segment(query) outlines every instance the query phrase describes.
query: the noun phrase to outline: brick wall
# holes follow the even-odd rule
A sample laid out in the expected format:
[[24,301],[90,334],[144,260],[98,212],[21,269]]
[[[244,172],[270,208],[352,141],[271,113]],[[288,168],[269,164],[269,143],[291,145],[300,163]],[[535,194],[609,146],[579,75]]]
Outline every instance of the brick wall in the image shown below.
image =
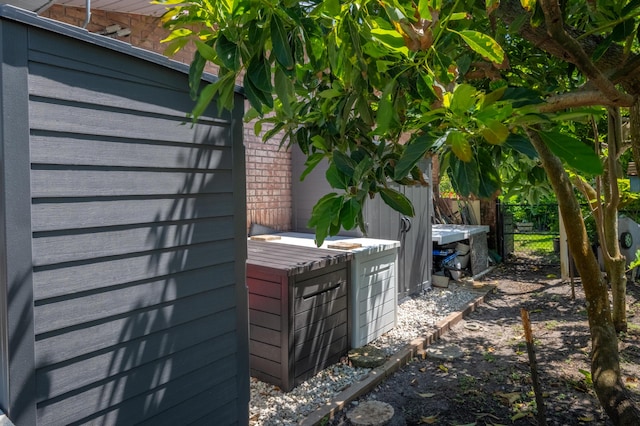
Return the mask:
[[260,137],[255,135],[253,126],[250,122],[244,129],[244,137],[246,149],[247,165],[247,210],[248,222],[256,223],[269,226],[281,230],[290,230],[292,218],[291,177],[291,157],[290,152],[279,149],[279,141],[274,141],[267,143],[263,143]]
[[[247,184],[247,228],[253,222],[280,230],[291,230],[292,213],[291,184],[291,153],[279,149],[279,140],[274,139],[266,143],[262,142],[260,137],[254,134],[252,122],[245,126],[244,136],[246,150]],[[102,31],[108,26],[117,24],[124,28],[129,28],[131,32],[130,36],[116,38],[137,47],[162,54],[167,45],[159,42],[169,34],[161,25],[159,17],[92,10],[90,23],[86,26],[88,31],[98,33]],[[85,8],[80,8],[54,5],[40,15],[77,26],[82,26],[86,18]],[[180,62],[189,63],[194,53],[193,47],[187,47],[171,58]],[[207,71],[215,74],[215,68],[208,66]]]

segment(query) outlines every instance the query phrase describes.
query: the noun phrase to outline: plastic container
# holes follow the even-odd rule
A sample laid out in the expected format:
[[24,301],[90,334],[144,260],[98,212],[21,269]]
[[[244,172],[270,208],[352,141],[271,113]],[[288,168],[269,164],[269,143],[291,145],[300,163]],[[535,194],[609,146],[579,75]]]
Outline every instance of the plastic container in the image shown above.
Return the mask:
[[457,243],[455,248],[456,252],[460,255],[464,255],[468,254],[470,250],[470,246],[466,244],[461,243]]
[[434,249],[431,253],[435,256],[447,256],[452,254],[453,252],[454,254],[454,250],[448,249]]
[[461,277],[462,279],[463,272],[458,270],[449,270],[450,273],[453,280],[456,281],[460,281]]
[[433,274],[432,277],[432,285],[435,287],[443,288],[447,288],[449,285],[449,277],[443,275]]
[[468,253],[466,254],[457,256],[454,261],[454,266],[458,269],[463,269],[467,268],[469,264],[470,254]]

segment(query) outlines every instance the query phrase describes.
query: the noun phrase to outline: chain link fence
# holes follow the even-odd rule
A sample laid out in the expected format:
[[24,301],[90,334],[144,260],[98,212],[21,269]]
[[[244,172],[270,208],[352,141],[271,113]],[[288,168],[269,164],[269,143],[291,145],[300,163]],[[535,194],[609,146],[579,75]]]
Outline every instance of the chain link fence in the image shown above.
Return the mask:
[[559,217],[557,204],[540,204],[536,205],[522,204],[510,204],[498,203],[498,238],[502,257],[505,262],[516,262],[546,265],[558,265],[560,261],[559,254]]

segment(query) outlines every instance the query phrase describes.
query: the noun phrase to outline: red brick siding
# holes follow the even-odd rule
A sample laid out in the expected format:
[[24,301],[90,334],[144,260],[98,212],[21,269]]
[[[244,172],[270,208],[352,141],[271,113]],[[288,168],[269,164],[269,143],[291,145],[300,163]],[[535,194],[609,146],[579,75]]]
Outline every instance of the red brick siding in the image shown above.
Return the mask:
[[255,135],[252,123],[245,127],[244,134],[247,162],[247,211],[248,221],[272,227],[281,230],[287,230],[291,229],[292,200],[291,195],[291,155],[287,150],[279,148],[279,140],[274,140],[264,144],[259,136]]
[[[279,149],[279,140],[275,139],[265,143],[253,132],[253,123],[245,125],[244,133],[246,152],[247,182],[247,229],[252,222],[282,230],[291,230],[292,201],[291,196],[291,157],[288,152]],[[158,17],[93,10],[87,30],[93,32],[103,31],[107,26],[118,24],[122,27],[131,29],[131,35],[118,39],[134,46],[162,54],[167,45],[160,42],[169,32],[162,27]],[[81,27],[86,19],[85,9],[55,5],[43,12],[42,16]],[[172,59],[185,63],[190,63],[195,49],[191,46],[179,52]],[[206,70],[215,74],[216,68],[209,66]]]

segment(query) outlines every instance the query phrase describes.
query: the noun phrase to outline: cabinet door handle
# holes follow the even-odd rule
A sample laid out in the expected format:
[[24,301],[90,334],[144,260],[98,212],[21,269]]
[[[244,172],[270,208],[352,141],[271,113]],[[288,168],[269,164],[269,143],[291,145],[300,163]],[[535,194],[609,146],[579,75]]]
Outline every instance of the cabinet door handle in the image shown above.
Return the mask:
[[405,233],[409,231],[411,228],[412,224],[410,218],[405,216],[402,216],[401,219],[401,232]]

